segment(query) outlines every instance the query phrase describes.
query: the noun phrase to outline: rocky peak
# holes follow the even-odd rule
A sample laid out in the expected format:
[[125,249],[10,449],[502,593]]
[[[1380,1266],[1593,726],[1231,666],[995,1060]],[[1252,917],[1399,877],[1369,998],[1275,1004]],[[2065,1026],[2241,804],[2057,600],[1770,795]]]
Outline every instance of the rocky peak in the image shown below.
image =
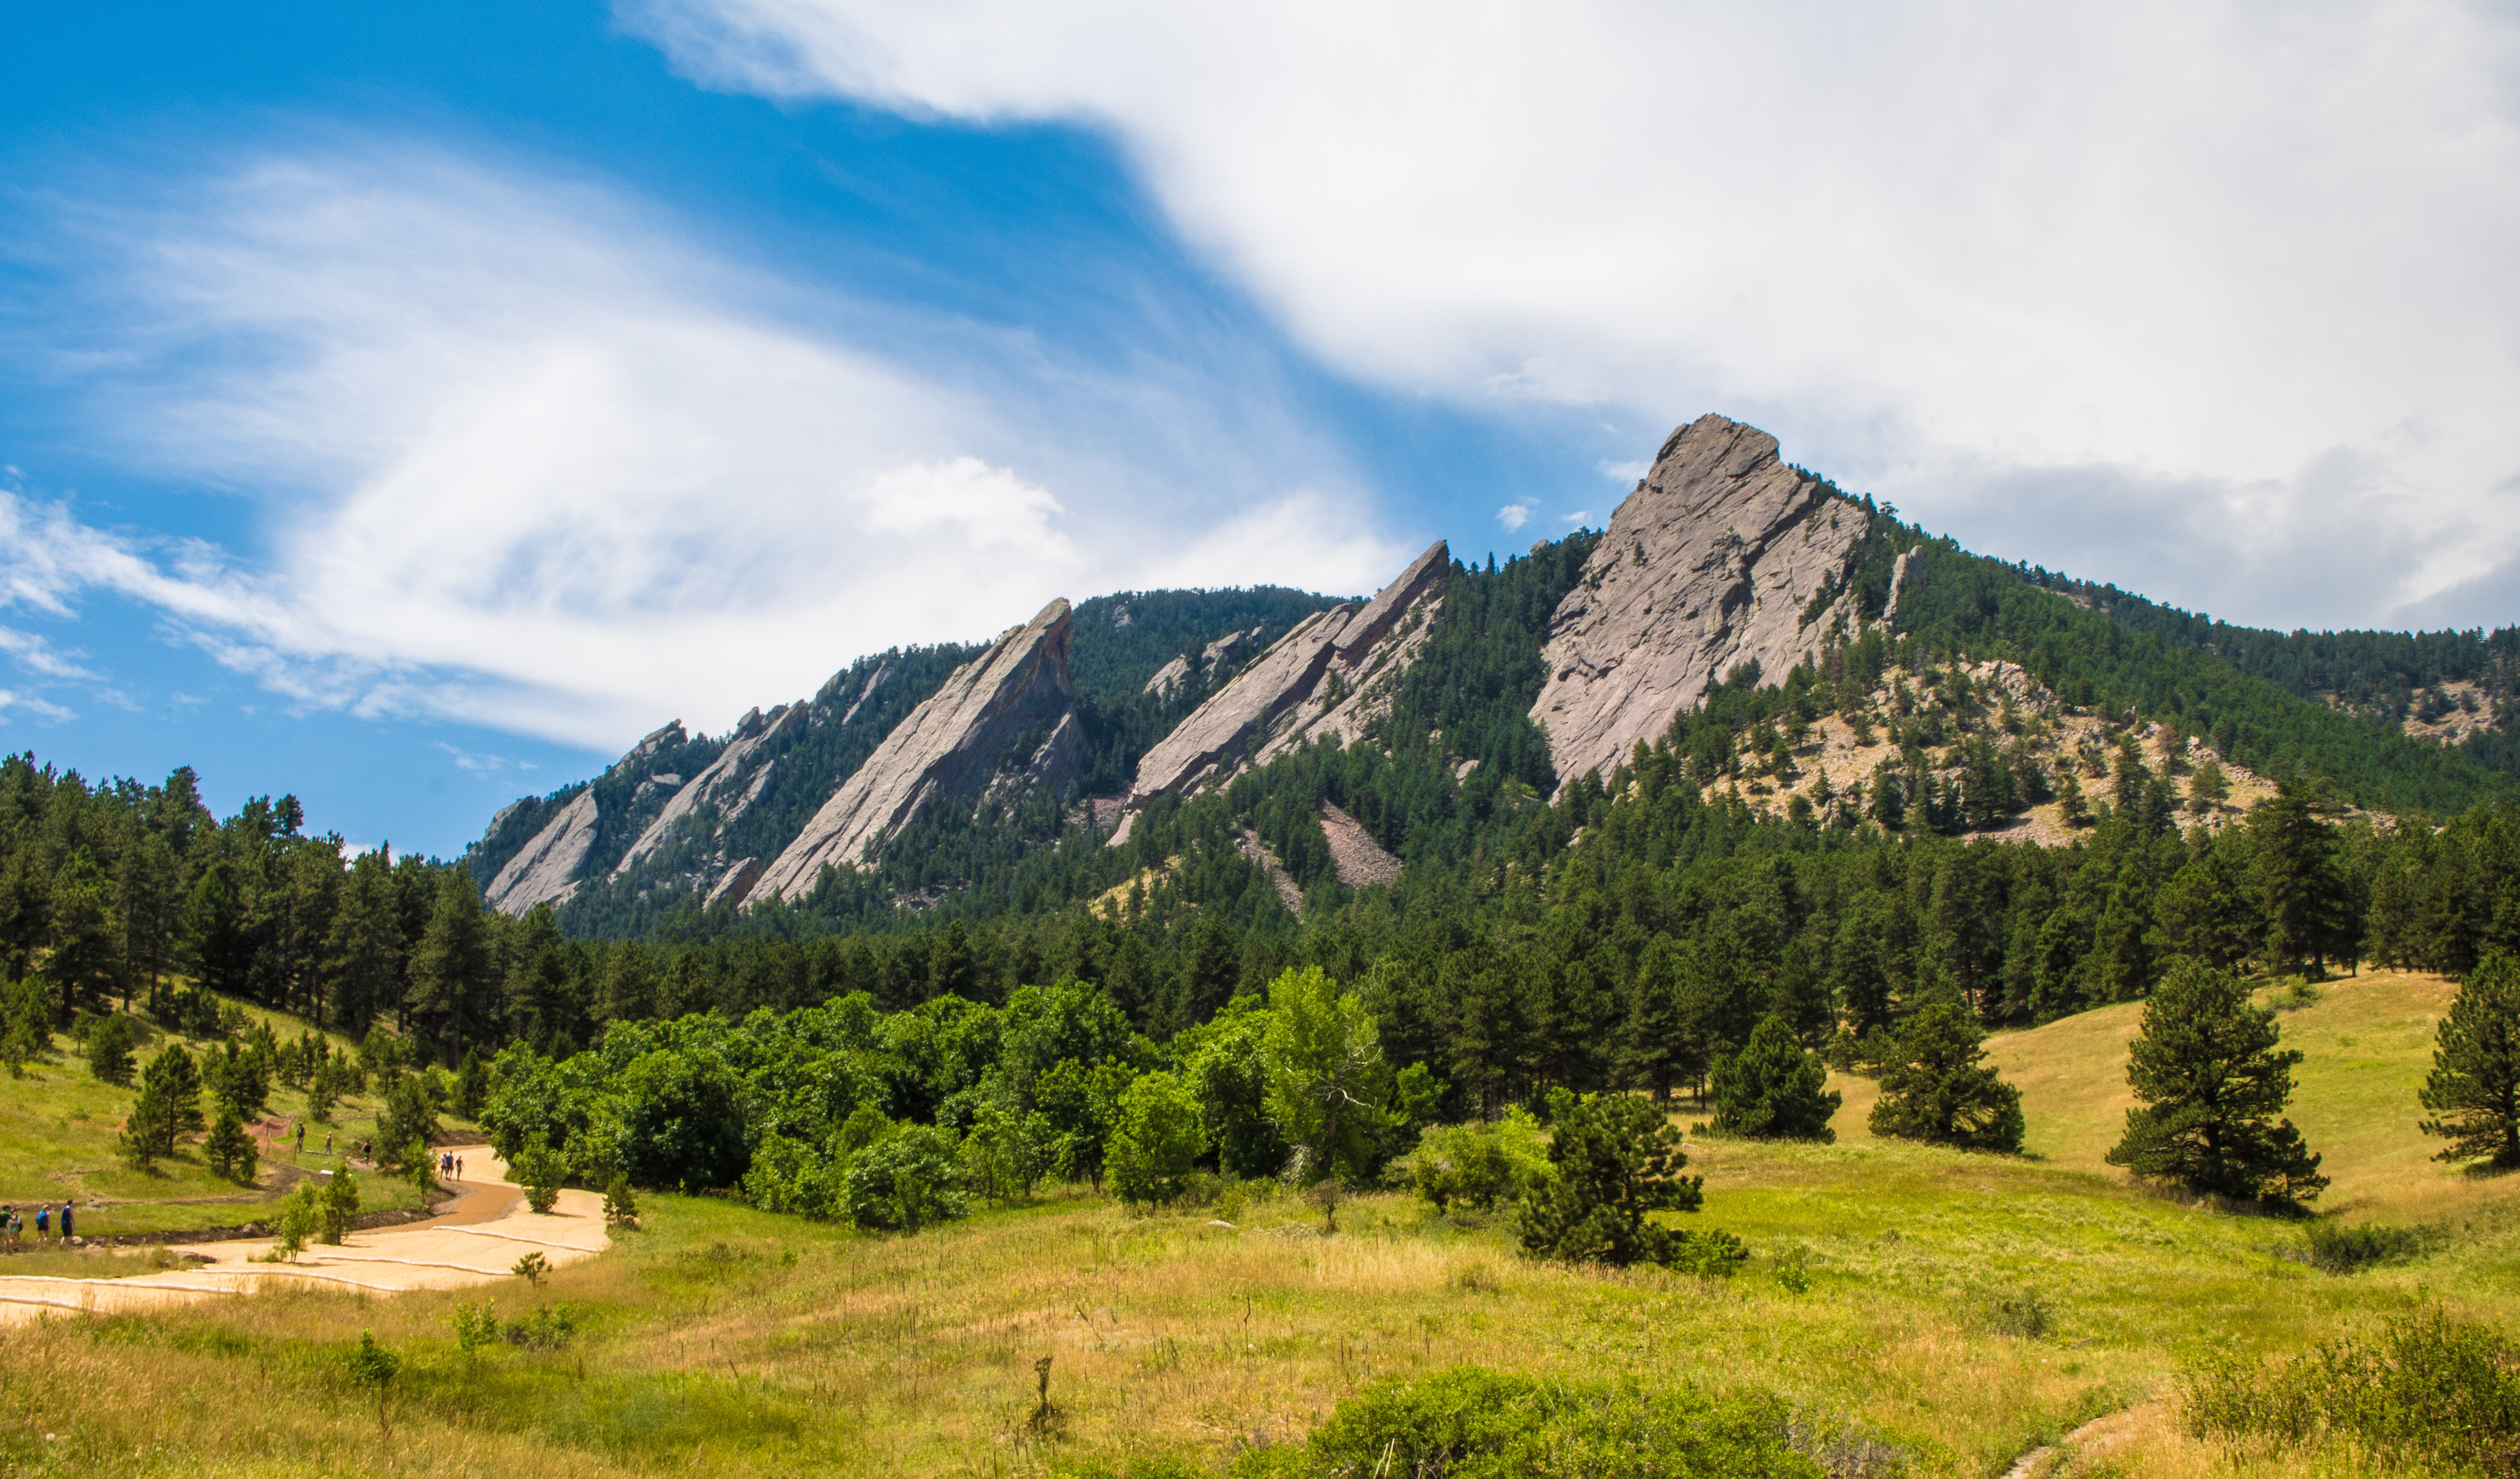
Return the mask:
[[1439,539],[1368,604],[1337,605],[1307,618],[1252,661],[1142,758],[1113,841],[1126,837],[1133,815],[1156,795],[1206,789],[1313,739],[1334,736],[1342,744],[1359,738],[1372,719],[1387,711],[1397,683],[1422,648],[1450,564],[1448,544]]
[[503,867],[483,893],[487,905],[511,916],[522,916],[540,903],[562,903],[576,891],[579,873],[597,837],[598,808],[592,785],[580,790]]
[[1530,714],[1550,735],[1553,766],[1561,783],[1594,769],[1606,776],[1642,740],[1651,740],[1737,666],[1755,660],[1773,680],[1814,650],[1837,621],[1851,618],[1851,596],[1806,618],[1815,598],[1846,580],[1853,551],[1867,529],[1867,513],[1781,463],[1776,441],[1764,431],[1710,414],[1671,433],[1648,474],[1618,508],[1578,583],[1557,608],[1544,652],[1549,674]]
[[1062,598],[1052,602],[1029,624],[1007,631],[980,656],[962,666],[898,725],[745,891],[747,898],[797,898],[811,889],[824,864],[853,869],[897,834],[932,797],[979,795],[1010,770],[1036,784],[1058,784],[1072,775],[1078,745],[1067,667],[1070,640],[1070,606]]

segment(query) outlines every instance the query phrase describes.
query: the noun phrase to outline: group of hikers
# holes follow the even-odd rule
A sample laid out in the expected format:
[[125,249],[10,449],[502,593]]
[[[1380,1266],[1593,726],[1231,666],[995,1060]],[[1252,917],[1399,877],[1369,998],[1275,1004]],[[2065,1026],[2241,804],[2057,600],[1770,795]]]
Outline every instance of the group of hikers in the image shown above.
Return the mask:
[[[22,1211],[13,1204],[0,1207],[0,1234],[5,1234],[5,1247],[8,1252],[18,1251],[22,1236],[24,1224]],[[49,1203],[35,1205],[33,1213],[35,1234],[38,1246],[50,1239],[54,1213]],[[74,1236],[74,1203],[67,1199],[60,1207],[58,1214],[60,1238],[66,1243]]]

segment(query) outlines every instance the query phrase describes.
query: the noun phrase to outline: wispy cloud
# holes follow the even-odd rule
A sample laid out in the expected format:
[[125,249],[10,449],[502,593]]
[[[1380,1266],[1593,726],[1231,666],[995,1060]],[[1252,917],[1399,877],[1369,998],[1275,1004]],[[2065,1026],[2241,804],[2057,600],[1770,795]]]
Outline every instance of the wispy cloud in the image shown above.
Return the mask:
[[1533,511],[1531,505],[1518,503],[1505,506],[1498,510],[1496,516],[1505,529],[1510,531],[1519,530],[1528,520]]
[[[878,307],[728,261],[639,202],[599,185],[393,143],[336,140],[168,186],[154,207],[65,208],[55,226],[82,262],[50,338],[66,375],[95,378],[108,428],[144,469],[225,484],[265,508],[271,547],[239,551],[96,528],[63,504],[0,491],[0,601],[60,617],[97,592],[151,605],[183,640],[302,708],[433,715],[606,746],[675,715],[704,726],[810,689],[835,666],[868,650],[995,631],[1049,599],[1186,576],[1371,590],[1407,557],[1360,498],[1323,496],[1337,464],[1272,422],[1270,396],[1214,384],[1202,367],[1148,365],[1125,380],[1058,362],[1035,339]],[[1196,462],[1218,444],[1283,449],[1284,457]],[[22,644],[21,662],[68,661]]]
[[57,722],[69,720],[77,717],[72,711],[32,695],[23,694],[0,688],[0,723],[5,723],[13,711],[22,710],[46,720]]
[[[2068,513],[2105,483],[2179,487],[2205,529],[2241,529],[2363,578],[2308,592],[2273,561],[2147,561],[2159,532],[2137,517],[2092,520],[2092,542],[2048,557],[2113,573],[2142,565],[2177,584],[2158,593],[2269,621],[2377,617],[2475,584],[2520,550],[2520,507],[2488,495],[2520,470],[2520,363],[2509,346],[2520,312],[2520,13],[2454,0],[2268,7],[2242,0],[1996,9],[1938,0],[1863,7],[1658,5],[1610,0],[1545,7],[1288,4],[1224,9],[1123,0],[1048,8],[994,0],[618,0],[622,17],[702,82],[788,99],[834,95],[926,118],[1064,120],[1112,134],[1178,225],[1330,364],[1386,384],[1488,407],[1514,401],[1602,403],[1662,426],[1713,408],[1767,426],[1796,459],[1949,525],[1989,516],[1998,486],[2022,510]],[[2386,495],[2389,538],[2373,542],[2372,504],[2335,493],[2339,465]]]
[[434,746],[447,754],[458,769],[476,776],[487,777],[514,771],[531,771],[538,768],[533,762],[515,760],[494,754],[472,751],[443,740],[434,740]]

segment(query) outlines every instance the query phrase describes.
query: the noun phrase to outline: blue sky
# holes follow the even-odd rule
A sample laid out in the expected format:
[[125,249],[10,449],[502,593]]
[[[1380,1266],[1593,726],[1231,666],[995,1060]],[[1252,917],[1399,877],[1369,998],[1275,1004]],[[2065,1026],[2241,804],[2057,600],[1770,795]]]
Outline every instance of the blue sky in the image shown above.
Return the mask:
[[214,805],[289,788],[353,841],[453,853],[501,802],[579,777],[668,717],[714,731],[887,644],[984,636],[1062,593],[1265,580],[1365,591],[1438,535],[1472,557],[1600,519],[1671,425],[1718,409],[1777,431],[1787,454],[1985,548],[2266,625],[2510,622],[2520,492],[2514,33],[2507,16],[2474,6],[2124,7],[1999,20],[1961,7],[1284,6],[1229,18],[1150,5],[640,0],[622,5],[55,9],[17,21],[0,82],[0,742],[95,775],[198,767]]

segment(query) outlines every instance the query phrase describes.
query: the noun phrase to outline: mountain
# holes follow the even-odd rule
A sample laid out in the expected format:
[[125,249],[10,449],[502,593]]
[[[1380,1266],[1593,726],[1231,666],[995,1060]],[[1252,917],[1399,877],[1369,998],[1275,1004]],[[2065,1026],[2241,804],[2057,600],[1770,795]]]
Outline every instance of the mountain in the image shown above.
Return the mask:
[[[504,809],[465,860],[494,907],[516,916],[549,903],[572,936],[894,928],[916,918],[1032,915],[1148,890],[1234,903],[1236,919],[1275,906],[1306,917],[1362,887],[1440,875],[1496,845],[1516,817],[1576,785],[1608,786],[1649,748],[1667,749],[1704,802],[1726,796],[1753,819],[2071,842],[2083,804],[2150,811],[2211,829],[2298,772],[2374,815],[2446,815],[2509,793],[2501,701],[2518,640],[2474,634],[2280,636],[2232,628],[2048,571],[1974,556],[1789,462],[1766,432],[1712,414],[1675,429],[1608,522],[1484,568],[1456,562],[1438,540],[1368,601],[1283,591],[1131,592],[1050,607],[989,643],[899,650],[856,660],[810,698],[752,713],[722,738],[665,725],[595,780]],[[2221,798],[2180,792],[2189,773],[2211,774]],[[2128,745],[2153,791],[2124,791]]]

